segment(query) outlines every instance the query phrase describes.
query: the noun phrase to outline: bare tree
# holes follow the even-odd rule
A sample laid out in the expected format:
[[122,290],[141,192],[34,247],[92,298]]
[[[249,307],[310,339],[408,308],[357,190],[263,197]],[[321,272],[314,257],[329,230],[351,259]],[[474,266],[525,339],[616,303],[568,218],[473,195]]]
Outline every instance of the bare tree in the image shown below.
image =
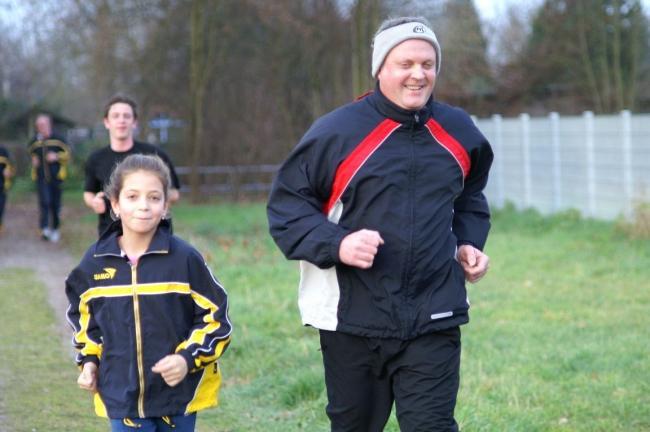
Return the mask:
[[471,0],[456,0],[445,3],[438,26],[440,42],[443,50],[442,69],[436,89],[436,97],[446,102],[460,106],[476,114],[487,114],[489,110],[488,105],[488,98],[495,95],[495,87],[491,69],[487,59],[487,42],[483,34],[478,14]]
[[223,2],[212,0],[192,0],[191,4],[190,25],[191,30],[190,57],[190,80],[189,84],[190,96],[190,138],[189,142],[191,157],[190,162],[191,170],[190,181],[192,201],[196,202],[200,200],[200,182],[198,168],[200,164],[202,155],[204,126],[203,126],[205,98],[211,78],[215,72],[222,54],[219,33],[224,31],[220,16],[223,12]]
[[370,62],[372,51],[371,43],[374,37],[375,32],[384,14],[382,2],[379,0],[356,0],[352,9],[350,21],[351,27],[351,56],[352,88],[355,95],[360,95],[372,89],[373,83],[370,71]]
[[588,109],[598,112],[615,112],[625,108],[634,109],[638,103],[637,89],[642,77],[639,73],[639,67],[643,54],[648,51],[647,19],[638,0],[600,0],[596,1],[578,0],[568,2],[560,0],[546,0],[533,18],[532,28],[524,53],[508,68],[524,78],[516,91],[524,105],[541,111],[554,110],[564,112],[577,112]]

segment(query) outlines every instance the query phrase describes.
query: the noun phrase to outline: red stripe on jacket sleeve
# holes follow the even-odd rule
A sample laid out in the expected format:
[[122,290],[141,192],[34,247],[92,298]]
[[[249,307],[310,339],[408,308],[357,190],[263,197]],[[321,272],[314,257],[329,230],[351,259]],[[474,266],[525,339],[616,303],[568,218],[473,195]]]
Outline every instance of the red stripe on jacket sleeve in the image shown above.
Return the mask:
[[470,171],[471,165],[471,161],[469,155],[464,147],[451,135],[437,122],[431,118],[427,121],[426,126],[433,137],[439,143],[452,155],[459,165],[461,169],[464,178],[466,178]]
[[385,119],[361,141],[344,161],[337,168],[330,196],[323,209],[324,213],[327,215],[335,204],[341,197],[354,176],[367,160],[374,152],[401,124],[391,119]]

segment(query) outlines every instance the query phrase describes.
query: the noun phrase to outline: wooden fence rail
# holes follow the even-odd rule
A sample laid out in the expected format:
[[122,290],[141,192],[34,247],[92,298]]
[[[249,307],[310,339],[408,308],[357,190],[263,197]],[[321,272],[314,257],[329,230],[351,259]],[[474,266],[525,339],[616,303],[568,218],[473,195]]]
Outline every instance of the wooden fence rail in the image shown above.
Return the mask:
[[[202,194],[209,195],[214,195],[225,194],[230,195],[236,199],[241,196],[246,195],[264,194],[270,190],[273,177],[281,165],[262,164],[260,165],[231,165],[201,166],[197,168],[199,176],[200,190]],[[190,192],[190,183],[191,167],[185,166],[176,167],[176,171],[180,178],[181,182],[181,192]]]

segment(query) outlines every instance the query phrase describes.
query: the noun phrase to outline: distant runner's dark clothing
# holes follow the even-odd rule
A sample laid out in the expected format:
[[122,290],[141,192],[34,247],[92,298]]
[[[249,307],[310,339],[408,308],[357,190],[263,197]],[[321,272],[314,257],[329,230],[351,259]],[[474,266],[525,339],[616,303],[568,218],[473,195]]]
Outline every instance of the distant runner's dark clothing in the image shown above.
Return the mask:
[[12,165],[8,151],[4,148],[0,146],[0,228],[2,224],[4,210],[6,199],[6,190],[8,190],[10,185],[10,179],[5,179],[4,174],[6,170],[12,170]]
[[[70,158],[70,149],[61,137],[53,134],[48,137],[36,135],[29,145],[29,154],[38,160],[38,165],[32,167],[32,179],[36,182],[38,194],[39,212],[39,226],[41,230],[51,229],[58,230],[60,223],[60,215],[62,200],[62,185],[67,176],[67,164]],[[49,153],[55,153],[59,156],[56,161],[50,163],[47,159]]]
[[[109,180],[114,167],[128,156],[134,154],[156,154],[163,160],[168,167],[170,171],[173,188],[180,189],[180,182],[175,171],[173,164],[167,154],[159,148],[153,145],[147,143],[135,141],[132,148],[124,152],[116,152],[109,146],[104,147],[93,152],[87,159],[85,169],[85,180],[84,191],[88,192],[97,193],[103,191]],[[107,198],[105,200],[107,212],[99,215],[98,230],[100,235],[109,225],[112,221],[109,210],[111,205]]]

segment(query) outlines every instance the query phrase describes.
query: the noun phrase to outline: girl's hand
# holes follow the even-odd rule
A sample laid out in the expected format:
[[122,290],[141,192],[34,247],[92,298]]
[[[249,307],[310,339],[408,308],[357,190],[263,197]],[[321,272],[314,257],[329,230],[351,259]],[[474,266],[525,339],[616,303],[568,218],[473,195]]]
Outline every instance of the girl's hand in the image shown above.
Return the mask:
[[170,387],[174,387],[184,379],[188,372],[188,366],[185,358],[178,354],[173,354],[166,356],[157,362],[152,368],[152,372],[161,374],[163,379]]
[[77,382],[80,388],[90,391],[94,393],[97,392],[97,364],[90,362],[88,362],[83,365],[82,371],[78,378]]

